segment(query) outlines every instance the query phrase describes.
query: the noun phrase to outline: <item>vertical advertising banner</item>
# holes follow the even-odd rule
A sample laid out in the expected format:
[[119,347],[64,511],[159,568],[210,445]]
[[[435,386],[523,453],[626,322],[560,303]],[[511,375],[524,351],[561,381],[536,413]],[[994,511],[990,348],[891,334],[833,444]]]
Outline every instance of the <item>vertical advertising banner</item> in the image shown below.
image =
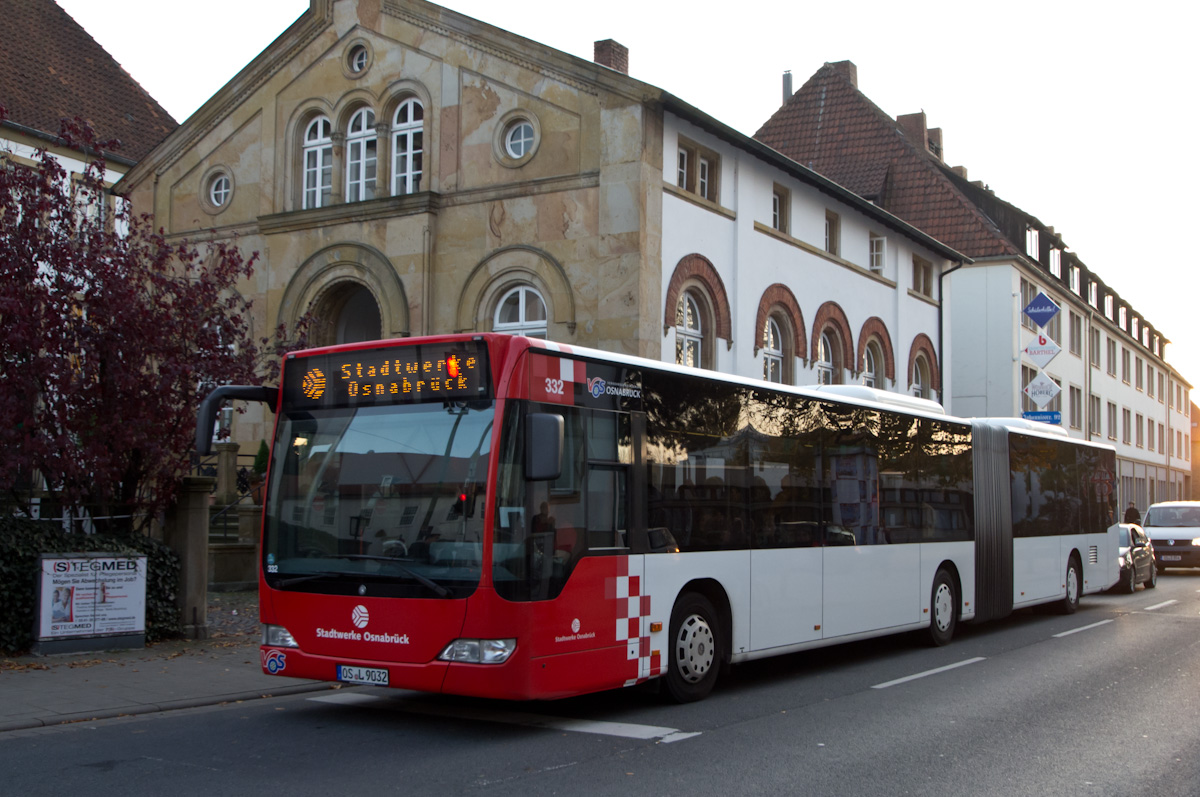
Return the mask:
[[43,553],[40,562],[38,626],[36,635],[39,640],[145,633],[145,599],[147,575],[147,557],[141,555],[127,556],[114,554],[60,555]]

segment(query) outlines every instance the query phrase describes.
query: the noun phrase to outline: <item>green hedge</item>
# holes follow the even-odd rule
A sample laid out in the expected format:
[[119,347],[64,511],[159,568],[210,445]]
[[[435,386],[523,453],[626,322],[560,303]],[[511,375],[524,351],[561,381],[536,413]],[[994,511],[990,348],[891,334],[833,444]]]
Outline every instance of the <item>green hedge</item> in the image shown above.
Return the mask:
[[147,537],[119,538],[101,535],[65,534],[57,524],[0,516],[0,651],[13,655],[32,646],[35,619],[39,553],[94,553],[147,554],[146,640],[152,642],[177,636],[181,633],[179,610],[176,602],[180,572],[180,560],[176,553],[160,542]]

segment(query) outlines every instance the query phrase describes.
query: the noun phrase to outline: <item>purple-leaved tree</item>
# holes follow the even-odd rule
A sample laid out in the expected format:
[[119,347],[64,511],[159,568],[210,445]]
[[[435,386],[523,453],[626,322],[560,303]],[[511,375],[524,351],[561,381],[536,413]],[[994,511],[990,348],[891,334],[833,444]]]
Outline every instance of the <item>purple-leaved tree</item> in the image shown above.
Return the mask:
[[98,518],[97,527],[111,533],[137,534],[173,500],[182,475],[188,470],[198,401],[216,384],[258,384],[274,359],[303,340],[289,342],[282,326],[269,338],[252,339],[248,303],[235,289],[239,281],[251,277],[258,253],[245,257],[234,243],[216,242],[200,248],[186,241],[169,241],[148,217],[135,218],[103,188],[104,151],[113,149],[114,142],[98,142],[86,123],[64,121],[61,138],[90,163],[84,175],[71,177],[52,154],[40,150],[32,167],[0,152],[0,452],[0,487],[13,507],[27,509],[35,473],[51,503]]

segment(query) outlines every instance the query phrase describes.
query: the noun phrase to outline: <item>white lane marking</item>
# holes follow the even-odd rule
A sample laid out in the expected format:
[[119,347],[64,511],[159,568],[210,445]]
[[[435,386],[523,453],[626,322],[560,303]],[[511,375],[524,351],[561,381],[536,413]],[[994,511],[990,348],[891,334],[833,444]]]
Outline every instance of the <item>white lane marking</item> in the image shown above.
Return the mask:
[[940,673],[985,660],[986,657],[977,657],[953,664],[926,671],[883,683],[872,686],[873,689],[882,689]]
[[1057,634],[1053,635],[1054,638],[1060,638],[1074,634],[1083,631],[1089,630],[1114,622],[1112,619],[1108,619],[1085,626],[1077,628]]
[[1144,608],[1144,611],[1152,611],[1172,605],[1178,603],[1178,601],[1173,599],[1167,601],[1149,606]]
[[348,705],[371,705],[378,708],[395,708],[406,712],[434,716],[484,721],[571,732],[587,733],[643,740],[657,739],[664,743],[671,743],[701,735],[667,727],[554,717],[521,712],[505,711],[492,711],[461,706],[441,706],[387,698],[368,694],[347,692],[308,698],[309,701]]

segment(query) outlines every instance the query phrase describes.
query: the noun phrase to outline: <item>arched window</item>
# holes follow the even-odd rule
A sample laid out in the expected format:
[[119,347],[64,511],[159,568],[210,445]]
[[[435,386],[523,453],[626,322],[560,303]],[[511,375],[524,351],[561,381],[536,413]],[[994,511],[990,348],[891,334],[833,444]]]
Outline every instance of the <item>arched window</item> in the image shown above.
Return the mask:
[[336,343],[340,344],[376,340],[380,339],[382,326],[379,307],[369,290],[362,287],[354,287],[344,298],[344,303],[338,312],[336,324]]
[[676,322],[676,363],[696,367],[702,367],[704,328],[700,306],[692,291],[685,291],[680,297],[677,307]]
[[420,191],[421,179],[423,171],[423,126],[424,112],[422,104],[415,98],[410,98],[401,102],[394,115],[392,129],[393,157],[393,178],[392,195],[412,194]]
[[505,294],[497,305],[493,325],[494,331],[545,339],[547,335],[547,316],[546,305],[538,290],[526,285],[513,288]]
[[772,317],[767,319],[763,332],[764,380],[771,382],[780,383],[784,381],[784,362],[783,339],[779,325],[775,319]]
[[840,341],[836,333],[831,329],[827,329],[821,332],[819,340],[817,363],[818,377],[818,384],[840,384],[842,380],[841,349]]
[[913,396],[926,399],[930,398],[930,371],[928,362],[923,354],[918,354],[913,362],[911,392]]
[[376,175],[378,139],[374,128],[375,122],[374,112],[368,108],[362,108],[352,116],[346,138],[346,202],[354,202],[374,198]]
[[306,209],[327,206],[331,199],[333,155],[330,119],[324,116],[319,116],[311,121],[305,130],[303,148],[303,160],[304,166],[302,207]]
[[885,389],[885,380],[883,372],[883,358],[877,341],[871,340],[865,348],[863,357],[864,365],[862,376],[862,381],[865,386],[874,388]]

